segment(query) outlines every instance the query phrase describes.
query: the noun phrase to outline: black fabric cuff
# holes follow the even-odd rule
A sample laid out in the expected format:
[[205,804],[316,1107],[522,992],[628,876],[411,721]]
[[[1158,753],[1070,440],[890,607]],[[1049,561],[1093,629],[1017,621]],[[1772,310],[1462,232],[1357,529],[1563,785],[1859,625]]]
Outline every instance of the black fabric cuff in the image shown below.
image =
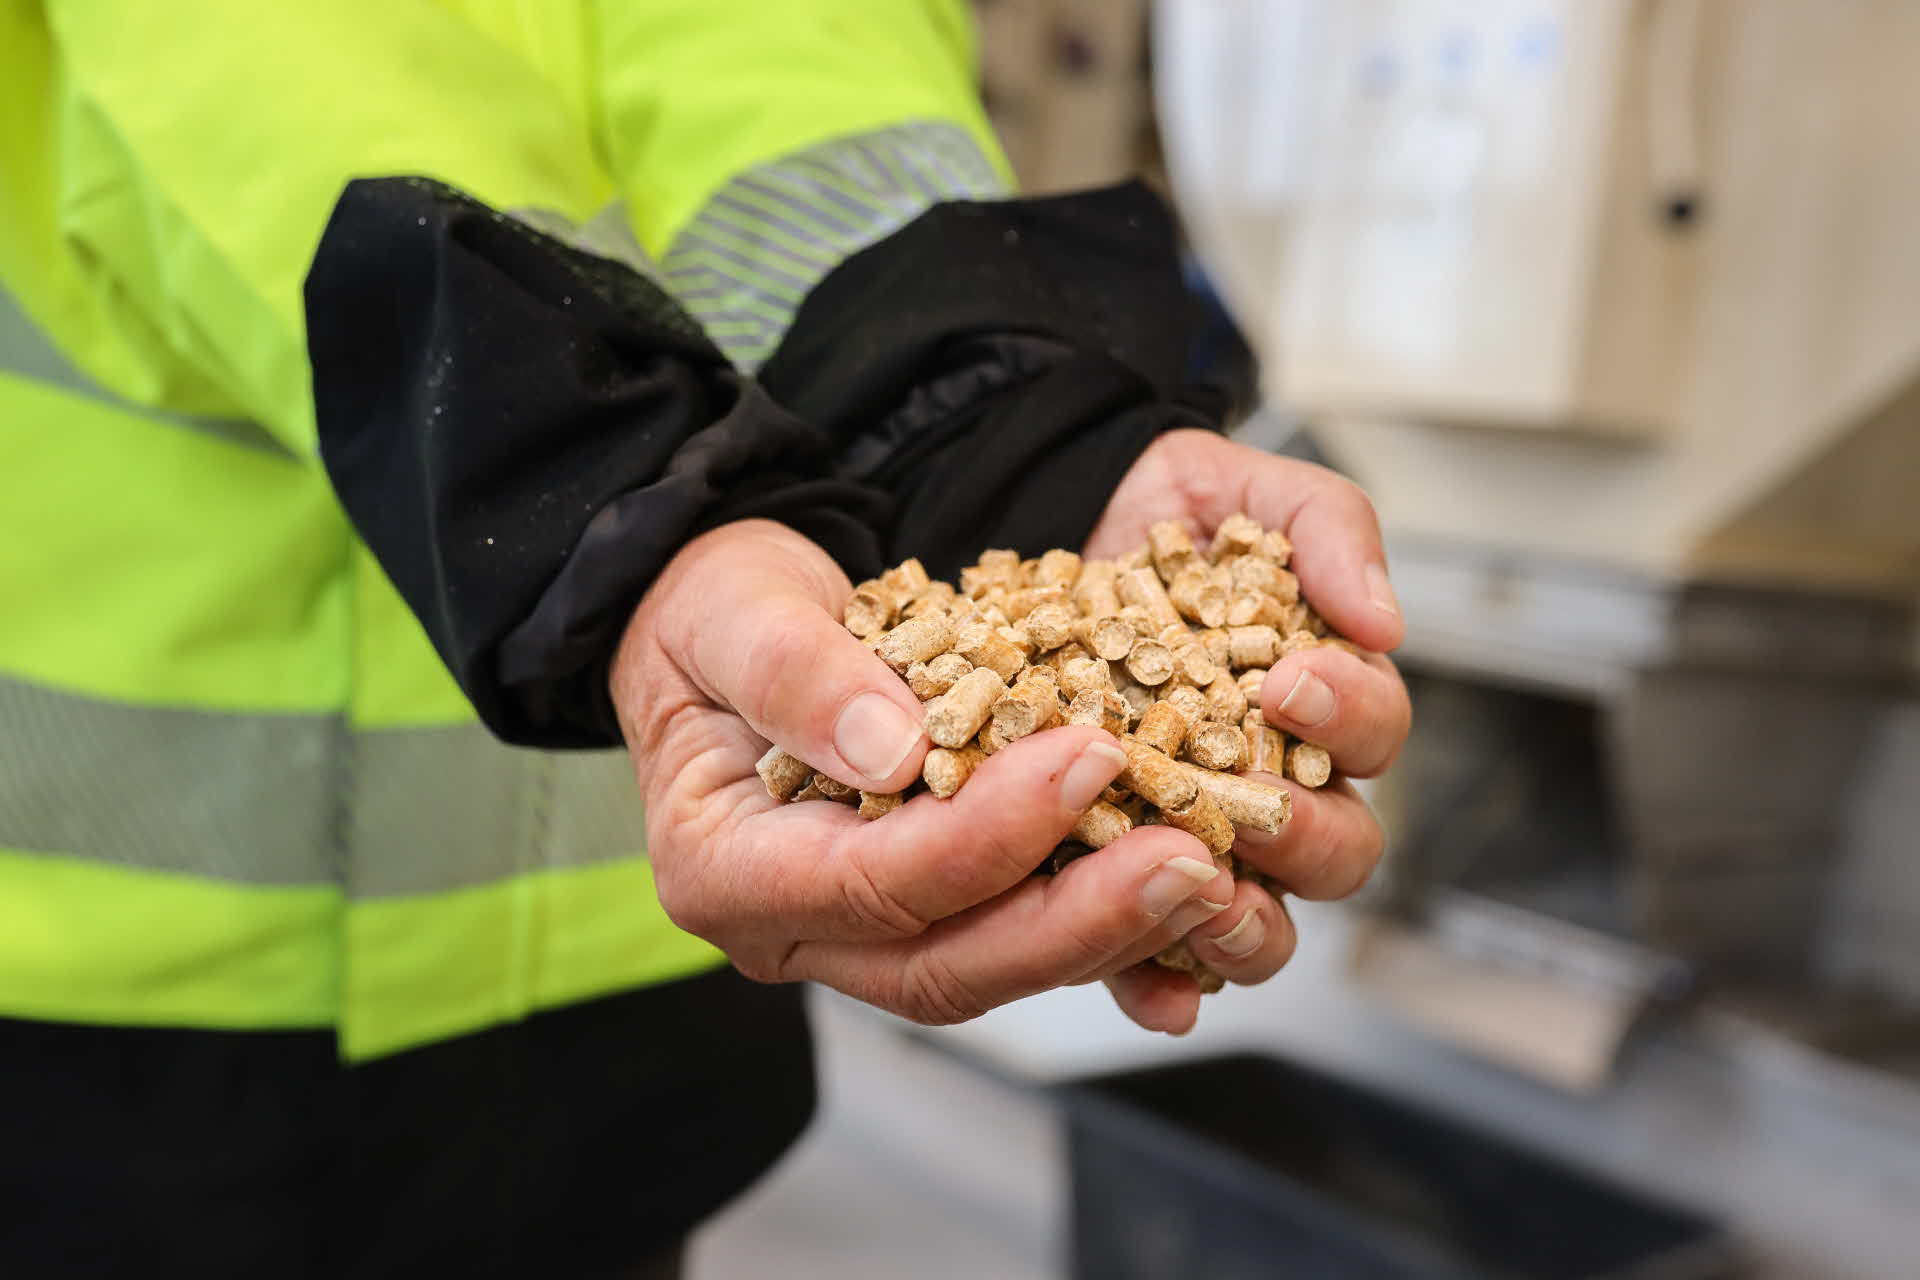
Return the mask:
[[350,183],[335,209],[305,285],[321,453],[343,505],[486,723],[505,741],[545,747],[605,746],[621,740],[606,687],[607,667],[629,614],[653,578],[686,540],[725,521],[763,515],[796,527],[857,574],[876,572],[887,498],[871,488],[830,474],[831,439],[740,376],[669,296],[629,267],[573,250],[436,182],[395,177]]
[[840,440],[842,474],[891,495],[895,514],[884,531],[883,559],[919,556],[934,575],[949,578],[987,546],[1013,547],[1026,554],[1083,544],[1127,468],[1160,432],[1179,426],[1217,427],[1225,399],[1249,400],[1251,388],[1199,388],[1187,376],[1202,316],[1183,279],[1173,218],[1162,201],[1142,184],[1129,184],[1038,199],[944,203],[839,265],[810,292],[759,378],[777,400]]

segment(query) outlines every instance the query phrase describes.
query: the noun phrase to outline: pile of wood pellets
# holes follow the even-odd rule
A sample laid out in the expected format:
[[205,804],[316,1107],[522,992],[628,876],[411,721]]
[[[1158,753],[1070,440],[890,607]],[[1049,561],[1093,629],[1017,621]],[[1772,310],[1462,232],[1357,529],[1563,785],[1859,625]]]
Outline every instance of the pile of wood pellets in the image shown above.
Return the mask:
[[[1322,645],[1354,649],[1302,600],[1286,536],[1237,513],[1222,523],[1204,554],[1179,521],[1152,525],[1146,545],[1115,560],[1089,559],[1061,549],[1027,560],[1010,550],[988,550],[952,584],[934,581],[914,559],[856,587],[845,609],[845,625],[903,677],[926,707],[925,729],[932,742],[919,783],[899,794],[860,793],[774,747],[759,761],[758,772],[775,800],[856,803],[863,818],[879,818],[923,790],[941,799],[954,795],[983,760],[1022,737],[1062,724],[1099,726],[1117,736],[1128,757],[1127,768],[1079,820],[1043,870],[1054,870],[1144,824],[1162,823],[1191,833],[1240,878],[1266,878],[1232,856],[1234,825],[1276,833],[1291,815],[1288,791],[1237,775],[1245,770],[1280,774],[1308,788],[1326,785],[1333,771],[1325,748],[1286,737],[1266,723],[1259,708],[1260,687],[1270,667],[1286,654]],[[1217,990],[1222,982],[1179,941],[1161,953],[1159,963],[1193,974],[1205,991]]]

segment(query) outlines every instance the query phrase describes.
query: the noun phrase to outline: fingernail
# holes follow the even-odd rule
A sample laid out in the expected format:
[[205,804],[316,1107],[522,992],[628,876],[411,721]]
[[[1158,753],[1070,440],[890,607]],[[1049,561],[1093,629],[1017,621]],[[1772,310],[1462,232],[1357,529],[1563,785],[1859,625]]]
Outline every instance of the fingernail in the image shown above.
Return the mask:
[[1318,726],[1330,718],[1335,710],[1334,693],[1330,686],[1311,671],[1303,671],[1278,708],[1279,714],[1304,727]]
[[1377,563],[1370,563],[1364,568],[1363,575],[1371,602],[1382,611],[1397,616],[1399,612],[1396,596],[1390,583],[1385,567]]
[[1167,928],[1176,933],[1183,934],[1210,921],[1230,906],[1231,902],[1215,902],[1205,898],[1197,898],[1183,904],[1174,910],[1165,923]]
[[1258,908],[1248,910],[1239,923],[1226,933],[1209,941],[1228,957],[1239,958],[1252,954],[1265,940],[1266,928]]
[[879,693],[866,692],[853,699],[842,711],[835,725],[833,737],[834,745],[841,758],[855,770],[876,781],[886,778],[895,771],[920,742],[921,725],[892,701]]
[[1200,887],[1213,879],[1218,870],[1212,862],[1184,856],[1176,856],[1161,864],[1142,888],[1140,899],[1143,912],[1156,919],[1164,916],[1194,895]]
[[1085,812],[1125,766],[1127,757],[1120,748],[1108,742],[1095,742],[1084,748],[1066,771],[1060,785],[1061,800],[1067,810],[1076,814]]

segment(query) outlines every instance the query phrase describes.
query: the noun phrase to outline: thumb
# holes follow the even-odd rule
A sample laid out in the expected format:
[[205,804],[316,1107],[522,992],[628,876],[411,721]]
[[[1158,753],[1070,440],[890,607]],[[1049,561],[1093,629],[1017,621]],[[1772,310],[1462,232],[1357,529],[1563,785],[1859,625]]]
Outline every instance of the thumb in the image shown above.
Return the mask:
[[743,528],[735,544],[704,561],[690,586],[687,625],[672,629],[680,637],[678,663],[711,698],[739,714],[756,733],[839,782],[872,792],[898,792],[917,777],[928,747],[921,704],[895,671],[843,627],[838,615],[850,590],[845,577],[819,547],[778,525]]

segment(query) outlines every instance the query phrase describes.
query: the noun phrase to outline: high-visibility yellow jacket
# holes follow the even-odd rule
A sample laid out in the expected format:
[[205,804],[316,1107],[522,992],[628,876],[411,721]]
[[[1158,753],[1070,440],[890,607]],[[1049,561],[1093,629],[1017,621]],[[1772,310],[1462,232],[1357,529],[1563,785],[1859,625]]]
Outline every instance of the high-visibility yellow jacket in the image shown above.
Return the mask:
[[313,0],[297,3],[12,0],[0,5],[0,1016],[134,1026],[337,1029],[343,1056],[357,1060],[716,965],[717,952],[671,926],[654,900],[629,765],[620,753],[559,756],[504,747],[490,737],[344,516],[317,461],[300,286],[335,199],[351,177],[424,173],[611,257],[646,258],[728,354],[749,368],[771,351],[803,293],[839,261],[944,198],[995,193],[1005,174],[971,87],[969,28],[959,0]]

